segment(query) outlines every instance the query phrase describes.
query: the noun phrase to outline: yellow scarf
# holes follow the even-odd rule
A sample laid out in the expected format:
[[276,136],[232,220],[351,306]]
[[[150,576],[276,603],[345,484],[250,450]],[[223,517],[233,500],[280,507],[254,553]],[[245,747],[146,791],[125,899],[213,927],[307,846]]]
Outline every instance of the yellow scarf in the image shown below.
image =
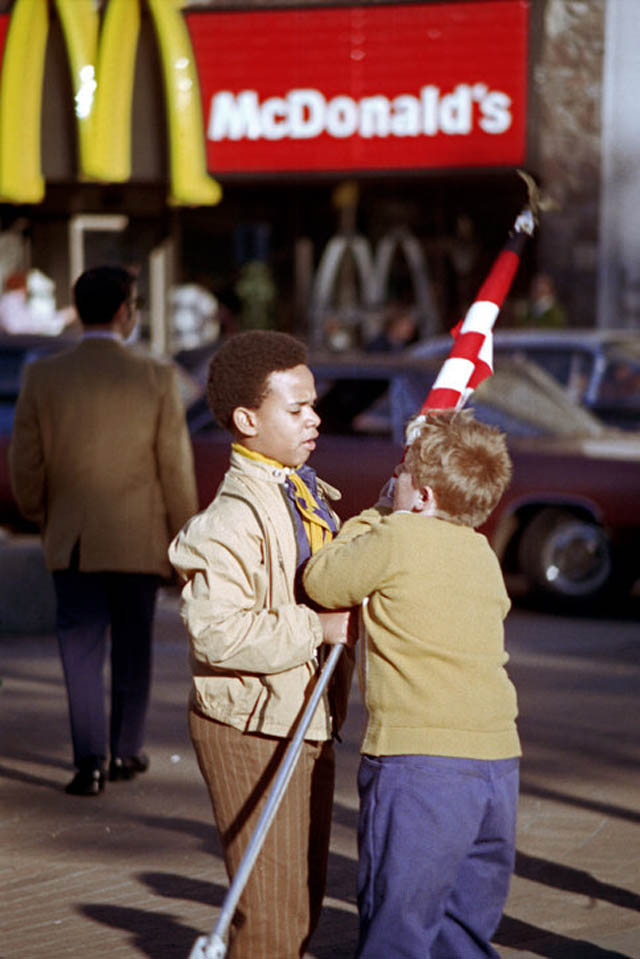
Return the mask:
[[293,469],[284,467],[281,463],[260,453],[248,449],[239,443],[233,443],[232,448],[235,452],[250,459],[270,465],[280,469],[287,470],[287,478],[291,483],[294,489],[293,499],[301,518],[304,531],[309,543],[310,549],[312,554],[333,538],[333,533],[329,525],[319,512],[319,506],[312,492],[299,474]]

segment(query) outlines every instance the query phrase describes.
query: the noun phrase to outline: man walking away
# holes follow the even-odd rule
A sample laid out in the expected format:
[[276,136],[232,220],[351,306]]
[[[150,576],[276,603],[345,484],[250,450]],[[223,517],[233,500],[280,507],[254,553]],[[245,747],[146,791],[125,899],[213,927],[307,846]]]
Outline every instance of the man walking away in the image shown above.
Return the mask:
[[[57,601],[56,628],[67,691],[76,774],[65,790],[72,795],[96,796],[104,789],[107,738],[110,750],[109,780],[127,780],[148,768],[148,759],[142,751],[150,686],[152,626],[158,584],[172,572],[167,558],[167,544],[197,508],[192,452],[174,366],[134,352],[123,343],[135,327],[137,301],[134,277],[121,267],[101,266],[82,273],[74,287],[74,300],[84,334],[82,340],[70,350],[28,365],[17,405],[9,458],[14,495],[23,515],[41,528],[46,565],[52,571]],[[103,671],[109,629],[111,637],[111,705],[108,735],[104,704]]]

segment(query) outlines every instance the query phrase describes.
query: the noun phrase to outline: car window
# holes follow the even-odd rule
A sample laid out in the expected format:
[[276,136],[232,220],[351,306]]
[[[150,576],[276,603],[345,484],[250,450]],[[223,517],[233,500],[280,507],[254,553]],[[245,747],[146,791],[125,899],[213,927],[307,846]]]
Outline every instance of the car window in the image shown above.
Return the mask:
[[439,367],[437,363],[404,372],[400,367],[385,371],[378,368],[368,372],[365,364],[348,368],[347,375],[340,376],[337,370],[331,370],[330,374],[316,372],[316,387],[318,394],[317,410],[322,420],[321,430],[323,434],[338,434],[356,436],[375,436],[388,438],[400,446],[404,445],[406,424],[419,411],[435,379]]
[[565,347],[560,344],[549,346],[521,345],[515,346],[502,346],[496,352],[515,356],[522,355],[527,359],[536,363],[551,376],[569,390],[574,399],[581,399],[593,374],[594,360],[593,354],[586,350],[569,345]]
[[389,385],[389,378],[379,376],[369,377],[353,376],[350,370],[345,376],[333,375],[324,375],[316,376],[316,389],[318,397],[316,409],[322,421],[322,429],[324,433],[351,435],[355,433],[388,432],[388,424],[374,422],[377,410],[376,403],[382,402],[383,408]]
[[568,394],[573,401],[577,403],[583,402],[587,399],[594,380],[596,361],[593,354],[583,350],[576,350],[571,355],[571,361],[568,381],[566,385]]
[[[496,423],[508,432],[525,434],[533,431],[541,435],[561,436],[566,435],[598,436],[602,434],[604,427],[593,415],[573,401],[558,383],[536,364],[519,357],[508,359],[504,356],[496,366],[494,375],[480,384],[471,401],[478,409],[487,406],[505,416],[505,425]],[[509,420],[513,421],[511,428],[507,424]]]
[[624,342],[617,342],[607,347],[606,354],[612,359],[625,359],[636,366],[640,366],[640,332],[625,338]]
[[[473,393],[466,404],[473,408],[476,418],[513,436],[547,435],[556,432],[556,424],[565,420],[565,414],[559,411],[556,402],[542,399],[540,384],[524,376],[519,361],[515,366],[504,357],[497,372]],[[428,393],[430,382],[423,377],[414,374],[396,378],[392,421],[391,425],[395,442],[402,442],[406,423],[420,408]]]
[[596,404],[615,405],[640,408],[640,360],[636,363],[620,354],[610,354],[600,381],[596,398]]
[[[333,365],[329,368],[313,368],[318,396],[317,411],[322,420],[321,433],[334,435],[388,438],[398,445],[404,445],[406,424],[420,410],[441,365],[437,362],[403,369],[401,365],[386,369],[375,366],[369,369],[366,363]],[[514,359],[499,357],[494,375],[482,383],[470,400],[478,418],[513,435],[599,435],[604,428],[591,414],[571,401],[565,390],[536,365],[524,359]],[[218,429],[209,413],[205,395],[189,407],[188,419],[191,433]]]
[[571,369],[572,352],[558,349],[559,348],[547,349],[542,349],[535,347],[527,347],[524,352],[527,358],[539,364],[548,373],[564,386],[568,386]]
[[[546,435],[551,436],[572,435],[595,436],[603,433],[603,426],[592,414],[572,401],[563,388],[541,368],[523,358],[503,357],[496,361],[494,375],[482,382],[467,403],[474,408],[477,418],[514,436]],[[434,376],[410,373],[395,377],[392,389],[392,431],[396,442],[408,419],[421,408]]]

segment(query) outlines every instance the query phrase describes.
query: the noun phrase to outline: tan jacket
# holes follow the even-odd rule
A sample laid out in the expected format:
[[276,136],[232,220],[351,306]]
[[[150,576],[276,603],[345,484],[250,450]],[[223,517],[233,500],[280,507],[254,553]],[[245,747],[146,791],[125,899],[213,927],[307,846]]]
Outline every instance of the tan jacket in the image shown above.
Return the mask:
[[[323,640],[318,614],[295,600],[293,589],[297,557],[294,531],[283,488],[287,472],[232,452],[231,465],[210,507],[192,519],[172,543],[169,553],[172,564],[186,583],[183,589],[181,612],[189,634],[193,677],[193,705],[205,715],[246,732],[288,736],[310,693],[318,667],[317,651]],[[306,739],[323,740],[331,737],[331,723],[327,696],[314,715]],[[319,487],[329,498],[338,498],[338,492],[319,481]]]
[[24,516],[38,524],[42,531],[46,563],[51,570],[67,569],[74,545],[78,542],[80,571],[123,571],[171,575],[166,549],[171,538],[197,509],[193,456],[174,366],[134,353],[116,339],[90,336],[68,351],[29,364],[16,409],[9,459],[14,496]]

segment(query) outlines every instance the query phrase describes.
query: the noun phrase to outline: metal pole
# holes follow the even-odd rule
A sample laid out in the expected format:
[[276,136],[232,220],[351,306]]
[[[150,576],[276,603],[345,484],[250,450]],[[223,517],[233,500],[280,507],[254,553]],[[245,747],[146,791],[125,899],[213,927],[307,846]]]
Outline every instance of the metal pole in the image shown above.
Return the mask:
[[202,936],[197,939],[189,955],[189,959],[224,959],[226,952],[225,938],[241,894],[248,879],[286,789],[301,751],[304,737],[320,699],[336,666],[344,647],[340,644],[333,647],[319,676],[312,695],[301,718],[295,733],[288,747],[266,803],[253,834],[226,896],[215,927],[210,936]]

